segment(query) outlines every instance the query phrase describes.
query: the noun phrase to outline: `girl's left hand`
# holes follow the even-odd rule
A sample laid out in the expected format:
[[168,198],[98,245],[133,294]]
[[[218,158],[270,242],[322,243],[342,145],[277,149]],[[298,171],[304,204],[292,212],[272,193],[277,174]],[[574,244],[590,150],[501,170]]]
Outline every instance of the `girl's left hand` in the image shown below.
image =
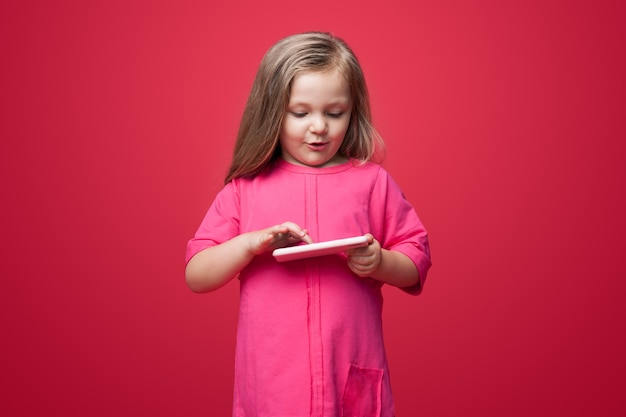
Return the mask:
[[346,251],[348,259],[347,260],[348,267],[356,274],[361,277],[367,277],[372,275],[377,270],[380,265],[382,256],[381,253],[381,244],[369,233],[364,236],[368,236],[368,246],[360,248],[353,249]]

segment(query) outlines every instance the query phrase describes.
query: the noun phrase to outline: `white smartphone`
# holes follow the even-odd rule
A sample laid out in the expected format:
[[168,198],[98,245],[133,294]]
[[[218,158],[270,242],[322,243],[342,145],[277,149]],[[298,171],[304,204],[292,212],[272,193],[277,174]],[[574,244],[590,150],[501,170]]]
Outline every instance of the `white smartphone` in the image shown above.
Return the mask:
[[278,262],[283,262],[307,258],[323,256],[342,252],[350,249],[367,246],[368,242],[367,236],[358,236],[356,237],[346,238],[322,242],[308,244],[304,244],[276,249],[272,252]]

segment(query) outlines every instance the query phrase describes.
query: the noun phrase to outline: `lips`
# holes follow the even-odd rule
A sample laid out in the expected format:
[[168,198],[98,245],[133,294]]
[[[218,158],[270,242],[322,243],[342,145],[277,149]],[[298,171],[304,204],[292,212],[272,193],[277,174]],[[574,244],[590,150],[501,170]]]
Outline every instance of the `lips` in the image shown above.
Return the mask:
[[324,148],[325,148],[328,143],[329,142],[315,142],[311,143],[307,143],[307,147],[308,146],[313,149],[320,150]]

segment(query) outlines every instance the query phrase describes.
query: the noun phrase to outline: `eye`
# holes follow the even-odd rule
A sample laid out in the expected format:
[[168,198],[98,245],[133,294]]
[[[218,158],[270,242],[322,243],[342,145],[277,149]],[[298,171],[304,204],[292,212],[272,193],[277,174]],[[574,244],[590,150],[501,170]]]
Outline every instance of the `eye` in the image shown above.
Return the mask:
[[345,113],[343,112],[334,112],[332,113],[328,113],[328,116],[332,118],[339,118]]
[[298,118],[302,118],[306,116],[308,114],[305,112],[300,112],[292,111],[290,112],[294,117]]

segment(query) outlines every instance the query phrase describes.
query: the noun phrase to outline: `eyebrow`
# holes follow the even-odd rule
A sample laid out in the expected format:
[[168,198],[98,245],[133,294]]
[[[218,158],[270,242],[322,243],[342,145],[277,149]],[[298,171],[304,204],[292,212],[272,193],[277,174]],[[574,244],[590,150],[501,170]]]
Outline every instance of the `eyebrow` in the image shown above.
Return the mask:
[[[346,99],[339,99],[333,100],[325,104],[328,106],[339,105],[345,105],[350,104],[351,100],[350,98]],[[300,100],[301,101],[294,101],[290,98],[288,105],[312,105],[309,102]]]

